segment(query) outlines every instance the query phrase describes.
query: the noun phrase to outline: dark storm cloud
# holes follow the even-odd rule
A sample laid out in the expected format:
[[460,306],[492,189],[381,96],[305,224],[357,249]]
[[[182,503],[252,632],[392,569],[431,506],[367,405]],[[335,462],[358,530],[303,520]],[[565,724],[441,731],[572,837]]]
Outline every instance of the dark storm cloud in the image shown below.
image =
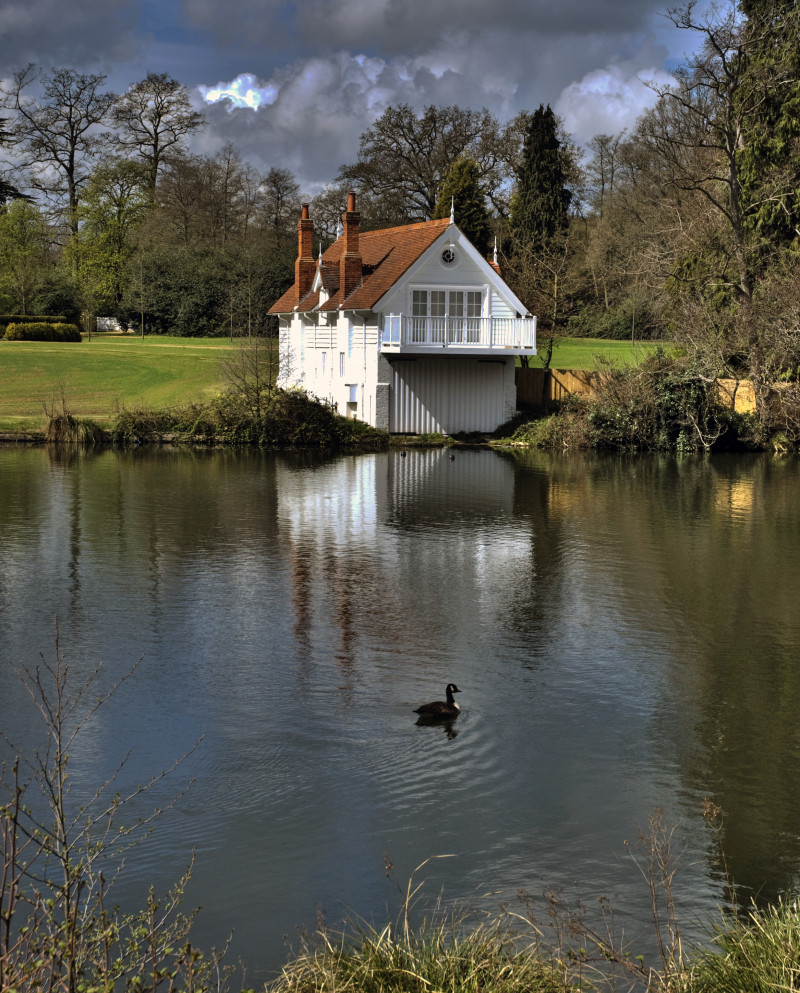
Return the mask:
[[570,36],[577,42],[588,35],[605,34],[612,38],[648,29],[653,14],[664,7],[653,0],[543,0],[460,0],[294,0],[234,0],[222,4],[213,0],[184,0],[183,8],[190,21],[212,31],[222,44],[236,43],[294,54],[311,49],[317,53],[356,48],[369,54],[412,55],[427,49],[435,39],[455,31],[466,32],[478,42],[482,36],[500,31],[512,36],[519,32],[546,38]]
[[[210,104],[218,101],[232,112],[225,116],[214,114],[215,132],[238,144],[248,144],[268,161],[279,148],[287,166],[311,186],[332,179],[340,164],[356,160],[359,134],[388,106],[406,102],[418,110],[432,103],[488,108],[502,120],[549,102],[581,143],[600,131],[616,132],[629,125],[653,98],[641,79],[662,77],[667,50],[658,36],[657,4],[619,0],[596,3],[524,3],[519,0],[445,2],[438,0],[306,0],[289,8],[277,2],[270,8],[273,19],[253,28],[257,38],[280,18],[291,19],[292,38],[301,36],[311,55],[299,55],[266,77],[249,67],[250,77],[211,82],[199,90]],[[189,0],[189,10],[197,12],[199,4],[209,18],[214,8],[204,0]]]
[[135,57],[144,40],[135,36],[140,13],[139,5],[128,0],[71,0],[68,5],[61,0],[0,0],[0,72],[5,78],[33,62],[48,71],[56,67],[74,67],[81,71],[101,72],[109,65]]
[[502,121],[549,102],[581,143],[599,131],[616,132],[631,124],[652,98],[641,79],[663,77],[664,64],[686,44],[659,14],[665,7],[663,0],[281,0],[71,0],[0,0],[0,73],[6,77],[32,61],[46,71],[63,64],[84,72],[107,72],[109,88],[120,92],[150,71],[167,72],[191,88],[196,107],[206,110],[210,127],[195,140],[194,151],[212,152],[231,140],[257,168],[289,167],[309,193],[333,178],[341,164],[355,161],[359,136],[388,106],[406,102],[419,111],[431,103],[488,108]]

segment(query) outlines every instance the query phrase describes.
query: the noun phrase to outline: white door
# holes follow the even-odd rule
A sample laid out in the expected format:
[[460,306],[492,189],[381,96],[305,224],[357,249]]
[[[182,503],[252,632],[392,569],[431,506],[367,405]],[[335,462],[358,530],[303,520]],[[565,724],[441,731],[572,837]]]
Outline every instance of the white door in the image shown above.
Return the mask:
[[418,358],[410,361],[393,361],[392,391],[389,432],[414,434],[429,433],[491,432],[505,420],[504,391],[504,362],[457,358],[437,359]]

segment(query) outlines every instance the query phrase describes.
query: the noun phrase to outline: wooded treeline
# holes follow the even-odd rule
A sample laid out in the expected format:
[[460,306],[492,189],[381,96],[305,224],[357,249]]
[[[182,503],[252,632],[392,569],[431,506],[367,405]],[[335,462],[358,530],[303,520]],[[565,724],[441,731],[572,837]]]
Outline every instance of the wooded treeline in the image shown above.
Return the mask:
[[[491,253],[496,239],[503,273],[539,321],[540,351],[548,362],[550,345],[559,334],[664,339],[683,345],[701,377],[748,376],[762,395],[775,380],[795,382],[800,368],[800,7],[797,0],[729,0],[702,15],[692,2],[667,14],[687,35],[687,48],[695,51],[629,133],[595,135],[587,149],[578,149],[548,105],[501,124],[491,113],[456,107],[390,107],[363,132],[356,161],[345,165],[311,204],[317,231],[325,243],[334,238],[348,189],[357,189],[364,230],[447,215],[454,200],[457,221],[483,253]],[[192,110],[186,88],[166,74],[150,74],[119,97],[105,91],[104,78],[63,68],[46,73],[29,66],[14,76],[4,93],[0,142],[15,164],[0,188],[0,312],[84,315],[113,314],[145,332],[203,335],[265,331],[269,306],[292,280],[301,189],[280,161],[264,175],[251,168],[231,145],[212,157],[189,154],[190,137],[205,126],[202,115]]]

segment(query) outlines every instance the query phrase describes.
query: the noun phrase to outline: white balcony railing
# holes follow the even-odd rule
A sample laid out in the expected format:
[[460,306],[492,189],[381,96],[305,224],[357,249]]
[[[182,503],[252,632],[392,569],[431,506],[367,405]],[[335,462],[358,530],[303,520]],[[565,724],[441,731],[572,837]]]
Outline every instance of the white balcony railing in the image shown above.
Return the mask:
[[384,318],[382,346],[386,350],[399,349],[406,346],[410,349],[422,348],[497,349],[502,348],[534,350],[536,342],[536,318],[476,317],[410,317],[406,315],[390,315]]

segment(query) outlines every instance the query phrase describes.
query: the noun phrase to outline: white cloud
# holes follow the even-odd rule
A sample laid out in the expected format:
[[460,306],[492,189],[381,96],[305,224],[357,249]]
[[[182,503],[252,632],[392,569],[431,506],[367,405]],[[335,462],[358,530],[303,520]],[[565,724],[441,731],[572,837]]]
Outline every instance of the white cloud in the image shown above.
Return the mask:
[[210,104],[228,101],[230,109],[237,107],[247,107],[257,111],[262,104],[270,105],[276,101],[279,90],[272,84],[260,86],[254,76],[249,73],[239,74],[233,81],[226,83],[219,82],[215,87],[201,85],[197,88],[204,100]]
[[615,134],[631,127],[644,110],[654,105],[657,96],[645,83],[650,80],[658,84],[667,84],[671,78],[665,72],[653,68],[629,73],[617,66],[610,66],[603,69],[593,70],[565,88],[554,104],[554,110],[564,119],[566,128],[574,137],[578,144],[584,145],[595,135],[600,133]]

